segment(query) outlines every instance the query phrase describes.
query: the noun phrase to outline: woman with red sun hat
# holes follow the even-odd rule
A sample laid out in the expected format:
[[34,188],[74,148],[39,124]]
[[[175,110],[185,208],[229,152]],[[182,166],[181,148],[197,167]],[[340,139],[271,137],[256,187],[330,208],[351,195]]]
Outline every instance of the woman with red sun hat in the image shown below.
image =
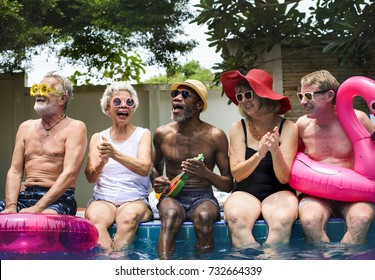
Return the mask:
[[285,243],[289,242],[292,226],[298,215],[298,200],[294,190],[288,184],[291,169],[297,150],[298,131],[295,124],[281,116],[292,108],[288,98],[277,93],[272,89],[273,79],[267,72],[257,69],[252,69],[245,76],[236,70],[223,73],[220,78],[226,95],[237,106],[243,118],[232,124],[230,131],[230,164],[231,172],[235,181],[235,186],[233,191],[226,201],[224,207],[224,216],[231,231],[232,244],[236,247],[248,247],[256,243],[252,233],[253,226],[257,219],[265,219],[269,229],[266,243]]

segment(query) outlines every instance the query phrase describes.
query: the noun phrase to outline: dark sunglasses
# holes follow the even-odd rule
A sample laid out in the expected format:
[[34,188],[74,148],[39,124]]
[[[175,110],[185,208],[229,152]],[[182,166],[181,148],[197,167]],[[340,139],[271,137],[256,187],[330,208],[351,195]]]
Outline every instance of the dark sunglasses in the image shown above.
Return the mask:
[[245,100],[252,100],[254,96],[254,92],[252,90],[248,90],[248,91],[241,93],[236,93],[235,97],[236,99],[239,103]]
[[323,90],[314,92],[304,92],[306,93],[299,92],[298,91],[297,96],[300,101],[302,101],[304,97],[306,101],[311,101],[314,97],[315,94],[322,94],[328,91],[329,91],[329,89],[325,89],[327,90]]
[[186,99],[190,97],[191,96],[189,91],[185,90],[172,90],[171,93],[171,97],[174,98],[178,96],[180,93],[184,99]]
[[133,107],[135,106],[135,102],[133,98],[131,97],[127,97],[129,98],[124,99],[117,97],[116,97],[112,99],[112,103],[115,108],[116,106],[116,108],[121,106],[124,100],[125,105],[128,107]]

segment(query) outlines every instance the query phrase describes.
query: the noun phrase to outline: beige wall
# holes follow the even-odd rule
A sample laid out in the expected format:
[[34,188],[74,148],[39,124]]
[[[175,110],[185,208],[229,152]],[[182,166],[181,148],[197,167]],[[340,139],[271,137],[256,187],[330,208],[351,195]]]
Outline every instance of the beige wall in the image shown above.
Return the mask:
[[[23,75],[8,76],[6,75],[0,75],[0,88],[2,88],[2,93],[3,109],[0,124],[0,128],[2,132],[2,141],[0,141],[0,176],[1,180],[0,193],[0,199],[4,198],[6,174],[11,162],[12,153],[14,145],[14,138],[20,123],[30,118],[40,118],[33,109],[34,99],[28,95],[28,88],[24,87],[24,80]],[[133,119],[133,123],[139,126],[150,128],[152,134],[158,126],[170,122],[171,99],[169,94],[170,90],[170,85],[134,85],[140,100],[140,105],[137,110]],[[99,101],[105,88],[104,86],[81,86],[74,89],[75,96],[67,110],[67,115],[72,118],[79,119],[85,122],[88,130],[88,140],[90,140],[91,135],[108,127],[111,125],[110,119],[101,112]],[[235,105],[227,106],[227,98],[221,96],[221,90],[209,90],[208,109],[201,116],[202,119],[224,130],[228,136],[231,123],[240,118]],[[83,171],[86,164],[87,155],[86,153],[85,161],[79,176],[76,192],[76,196],[79,207],[85,207],[92,194],[93,185],[87,182]]]

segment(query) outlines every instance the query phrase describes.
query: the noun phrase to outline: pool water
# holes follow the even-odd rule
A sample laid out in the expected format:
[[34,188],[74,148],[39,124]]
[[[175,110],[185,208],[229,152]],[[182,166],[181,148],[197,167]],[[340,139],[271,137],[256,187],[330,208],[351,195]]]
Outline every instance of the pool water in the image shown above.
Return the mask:
[[[195,248],[195,243],[191,243],[176,241],[176,250],[170,259],[175,260],[375,260],[375,243],[368,243],[364,245],[346,245],[335,242],[317,245],[308,244],[303,240],[294,240],[286,245],[274,245],[260,244],[251,248],[241,249],[236,249],[223,240],[216,240],[214,248],[210,252],[199,253]],[[151,242],[137,240],[122,252],[118,252],[108,255],[99,247],[93,249],[82,253],[46,253],[32,254],[10,253],[0,253],[0,259],[5,260],[155,260],[159,259],[156,250],[156,242]]]

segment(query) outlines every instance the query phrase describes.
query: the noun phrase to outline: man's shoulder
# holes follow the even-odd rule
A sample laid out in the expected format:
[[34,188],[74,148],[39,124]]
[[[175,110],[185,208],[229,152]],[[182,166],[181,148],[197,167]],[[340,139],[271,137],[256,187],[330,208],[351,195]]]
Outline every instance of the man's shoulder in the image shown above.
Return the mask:
[[309,118],[305,115],[303,115],[299,117],[296,122],[300,122],[305,120]]
[[155,130],[155,134],[163,134],[176,131],[176,122],[171,122],[160,126]]
[[300,117],[295,121],[297,122],[295,122],[298,127],[304,127],[311,123],[312,119],[307,117],[308,116],[304,115]]
[[25,121],[20,124],[19,129],[20,130],[28,129],[33,128],[36,126],[34,125],[39,125],[41,123],[41,119],[29,119]]
[[68,118],[70,122],[70,125],[75,128],[84,129],[86,129],[86,125],[83,121],[75,119],[69,118]]
[[64,132],[67,137],[67,139],[82,139],[82,137],[87,137],[87,129],[86,125],[83,121],[75,119],[68,118],[68,122],[65,125],[65,127]]
[[205,123],[205,127],[204,125],[205,130],[210,132],[211,133],[215,135],[225,135],[224,130],[214,125],[207,123]]
[[39,122],[40,124],[41,120],[40,118],[38,119],[31,119],[25,120],[25,121],[20,124],[22,125],[28,125],[35,124]]

